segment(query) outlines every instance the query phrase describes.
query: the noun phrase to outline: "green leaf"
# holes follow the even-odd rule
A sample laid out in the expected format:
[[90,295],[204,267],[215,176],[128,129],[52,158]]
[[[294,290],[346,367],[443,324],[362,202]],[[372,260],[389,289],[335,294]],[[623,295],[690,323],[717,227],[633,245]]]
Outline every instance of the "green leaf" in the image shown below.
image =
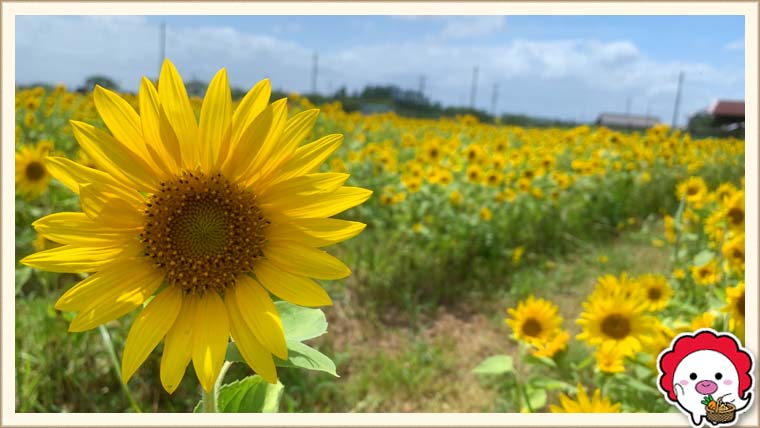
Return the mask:
[[545,390],[537,389],[527,388],[527,400],[530,405],[529,407],[535,412],[541,409],[546,405],[547,401],[547,395]]
[[33,270],[27,266],[22,266],[15,269],[15,280],[16,288],[17,292],[29,279]]
[[236,362],[240,362],[245,363],[244,359],[237,348],[234,342],[230,341],[228,345],[227,351],[225,357],[226,361]]
[[693,260],[693,264],[698,267],[704,266],[706,264],[714,257],[714,253],[708,249],[704,249],[695,256]]
[[274,357],[276,365],[282,367],[294,367],[303,368],[309,370],[325,372],[339,378],[339,376],[336,371],[336,367],[334,363],[330,358],[313,348],[300,342],[287,340],[286,342],[288,350],[288,359],[284,361]]
[[321,309],[306,308],[298,306],[282,301],[277,301],[275,304],[282,321],[286,339],[290,341],[302,341],[320,336],[326,332],[328,325],[324,314]]
[[548,367],[557,368],[556,362],[551,358],[543,356],[537,356],[530,354],[525,357],[528,362],[542,364]]
[[473,370],[474,374],[496,375],[508,373],[514,371],[512,357],[507,355],[499,355],[490,357],[484,361]]
[[[276,413],[279,409],[280,402],[284,388],[281,383],[274,384],[270,384],[263,379],[259,375],[254,375],[219,387],[217,407],[220,413]],[[194,413],[201,413],[203,406],[202,399],[194,408]]]
[[562,391],[573,393],[577,391],[577,387],[565,382],[557,380],[544,378],[535,378],[529,382],[533,388],[542,389],[549,391],[556,390],[564,390]]

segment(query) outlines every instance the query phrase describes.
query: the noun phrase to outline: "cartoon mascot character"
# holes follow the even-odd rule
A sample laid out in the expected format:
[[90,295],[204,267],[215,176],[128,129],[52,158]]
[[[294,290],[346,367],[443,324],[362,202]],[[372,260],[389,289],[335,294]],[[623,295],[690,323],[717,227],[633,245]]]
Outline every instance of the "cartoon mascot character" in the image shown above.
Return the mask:
[[658,387],[668,401],[679,406],[682,411],[689,416],[694,427],[699,427],[707,416],[707,421],[714,425],[733,425],[736,421],[736,415],[748,409],[752,402],[753,371],[754,363],[752,355],[743,348],[734,335],[723,333],[719,334],[710,329],[703,329],[693,333],[680,334],[658,357],[658,366],[660,373]]

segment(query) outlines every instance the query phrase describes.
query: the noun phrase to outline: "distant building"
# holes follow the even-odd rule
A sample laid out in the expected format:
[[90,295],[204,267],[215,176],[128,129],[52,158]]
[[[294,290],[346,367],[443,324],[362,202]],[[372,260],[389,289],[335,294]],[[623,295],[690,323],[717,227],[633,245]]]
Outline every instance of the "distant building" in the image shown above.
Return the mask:
[[739,101],[715,100],[706,112],[712,117],[713,125],[719,127],[728,129],[732,128],[743,127],[745,120],[745,104],[743,100]]
[[649,128],[661,123],[660,118],[649,116],[612,113],[601,113],[596,120],[596,125],[616,129],[635,129],[639,130]]

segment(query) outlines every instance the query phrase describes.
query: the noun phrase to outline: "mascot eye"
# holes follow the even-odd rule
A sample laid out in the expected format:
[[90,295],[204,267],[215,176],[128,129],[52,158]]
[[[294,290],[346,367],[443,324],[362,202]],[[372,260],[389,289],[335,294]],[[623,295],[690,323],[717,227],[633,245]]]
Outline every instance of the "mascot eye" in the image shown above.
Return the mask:
[[692,380],[696,380],[697,378],[697,374],[692,372],[690,375],[690,379]]
[[716,381],[717,380],[721,380],[722,378],[722,374],[719,372],[715,374]]

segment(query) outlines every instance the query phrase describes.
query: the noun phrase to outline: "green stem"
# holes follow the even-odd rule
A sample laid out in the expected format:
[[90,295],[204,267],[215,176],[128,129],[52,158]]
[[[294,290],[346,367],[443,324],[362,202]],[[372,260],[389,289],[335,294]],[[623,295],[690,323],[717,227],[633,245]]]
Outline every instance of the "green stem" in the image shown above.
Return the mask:
[[211,391],[207,392],[202,388],[202,393],[203,413],[218,413],[218,407],[217,402],[218,396],[218,392],[221,386],[226,373],[232,364],[230,361],[225,361],[221,369],[218,377]]
[[133,410],[138,413],[143,413],[132,396],[126,384],[122,381],[120,367],[110,335],[107,329],[103,325],[99,325],[99,330],[100,334],[110,358],[113,368],[119,383],[129,402]]

